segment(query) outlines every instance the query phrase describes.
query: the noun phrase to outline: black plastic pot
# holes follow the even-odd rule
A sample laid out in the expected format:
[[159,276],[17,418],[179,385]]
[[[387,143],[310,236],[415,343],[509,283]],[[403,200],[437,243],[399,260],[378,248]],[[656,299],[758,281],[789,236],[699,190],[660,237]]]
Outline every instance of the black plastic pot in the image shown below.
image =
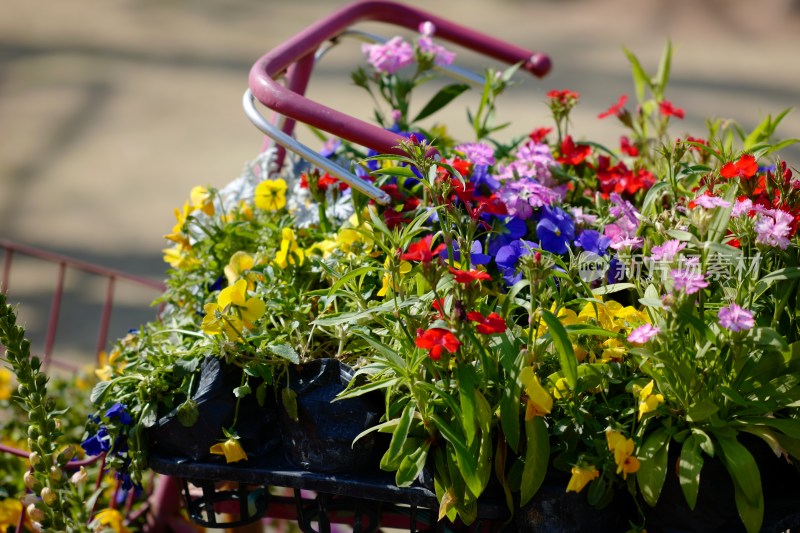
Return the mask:
[[[162,452],[198,461],[211,459],[210,448],[224,438],[222,428],[230,428],[233,423],[237,400],[232,390],[241,384],[242,369],[235,365],[226,364],[209,355],[202,363],[198,383],[192,397],[197,406],[199,414],[194,425],[187,428],[179,421],[177,408],[161,417],[150,431],[151,445]],[[242,398],[236,428],[243,448],[249,457],[261,455],[277,447],[281,439],[275,430],[278,416],[276,402],[269,393],[265,405],[259,406],[254,393]]]
[[355,472],[376,467],[376,435],[372,433],[353,443],[355,437],[365,430],[377,424],[384,410],[381,394],[368,394],[349,399],[333,401],[337,394],[344,390],[353,377],[354,372],[351,367],[335,359],[319,359],[289,369],[289,387],[296,395],[297,421],[291,417],[284,406],[279,410],[282,441],[287,458],[295,465],[306,470],[325,474]]

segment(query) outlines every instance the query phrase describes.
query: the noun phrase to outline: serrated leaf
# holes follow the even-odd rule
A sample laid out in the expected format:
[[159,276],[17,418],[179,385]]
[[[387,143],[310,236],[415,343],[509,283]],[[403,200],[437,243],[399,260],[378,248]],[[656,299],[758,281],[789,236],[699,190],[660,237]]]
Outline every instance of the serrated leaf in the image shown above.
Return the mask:
[[111,381],[99,381],[93,388],[90,394],[90,401],[96,405],[100,405],[109,391],[109,389],[112,383]]
[[185,427],[193,427],[199,417],[199,412],[196,401],[188,399],[180,405],[177,411],[177,417],[181,425]]
[[299,356],[295,350],[291,346],[287,344],[275,344],[267,346],[267,348],[271,353],[289,361],[294,364],[300,364]]

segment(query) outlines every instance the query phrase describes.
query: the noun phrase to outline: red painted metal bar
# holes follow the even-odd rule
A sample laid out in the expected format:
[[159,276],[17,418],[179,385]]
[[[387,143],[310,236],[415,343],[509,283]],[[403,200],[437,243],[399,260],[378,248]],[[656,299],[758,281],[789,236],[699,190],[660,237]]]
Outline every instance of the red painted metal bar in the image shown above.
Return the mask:
[[360,145],[383,152],[398,153],[397,146],[402,138],[398,135],[315,102],[277,82],[276,78],[286,71],[291,65],[315,52],[323,42],[337,36],[351,25],[360,21],[375,21],[389,23],[415,30],[421,22],[430,21],[436,26],[436,36],[493,58],[510,64],[522,63],[522,68],[537,76],[544,76],[550,71],[551,63],[547,55],[530,51],[467,28],[437,16],[409,6],[386,1],[372,0],[350,5],[313,24],[259,59],[250,70],[249,85],[254,96],[263,104],[274,111]]
[[56,335],[64,284],[67,265],[63,262],[60,262],[57,280],[51,304],[50,312],[46,334],[44,351],[43,356],[43,365],[46,370],[49,366]]
[[[287,89],[298,94],[305,94],[313,69],[315,61],[314,52],[305,56],[289,67],[287,74]],[[276,166],[279,172],[283,165],[286,154],[286,150],[282,145],[277,145],[275,161]],[[281,129],[286,134],[291,135],[294,129],[296,120],[286,117]],[[269,138],[265,138],[265,147],[271,144]],[[276,114],[276,120],[280,119],[282,115]]]
[[95,354],[99,354],[105,349],[113,304],[114,289],[116,280],[115,276],[109,276],[107,290],[101,317]]

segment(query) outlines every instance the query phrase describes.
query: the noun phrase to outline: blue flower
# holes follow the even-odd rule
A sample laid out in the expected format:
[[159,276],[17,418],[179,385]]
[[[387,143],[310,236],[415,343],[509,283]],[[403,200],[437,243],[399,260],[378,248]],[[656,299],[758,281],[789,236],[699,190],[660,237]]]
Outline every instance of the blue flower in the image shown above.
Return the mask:
[[492,192],[496,191],[500,186],[500,182],[492,175],[488,171],[488,166],[484,164],[480,165],[476,163],[473,167],[472,173],[470,177],[470,182],[474,185],[476,190],[479,190],[481,186],[486,186],[487,189]]
[[[476,240],[472,242],[470,253],[470,265],[483,265],[487,264],[491,261],[492,257],[483,253],[483,248],[480,242]],[[458,243],[454,241],[453,246],[453,256],[455,261],[460,262],[461,260],[461,254]],[[447,249],[444,249],[439,256],[448,260],[449,256]]]
[[522,279],[522,274],[517,272],[516,268],[520,257],[524,255],[529,255],[535,249],[539,248],[534,242],[518,239],[505,246],[500,248],[495,256],[495,262],[498,268],[501,272],[504,280],[508,286],[512,286]]
[[102,453],[110,451],[111,447],[111,440],[109,434],[104,426],[100,426],[97,433],[93,436],[85,440],[81,444],[81,446],[88,455],[96,456]]
[[500,218],[497,219],[497,223],[493,224],[493,231],[488,243],[488,254],[495,255],[500,248],[509,244],[515,240],[525,237],[527,233],[527,225],[525,220],[515,217],[506,217],[504,221]]
[[540,239],[542,249],[552,253],[561,255],[568,251],[568,245],[573,241],[575,230],[574,222],[566,212],[557,207],[544,206],[542,210],[542,214],[536,229],[538,238]]
[[603,235],[599,232],[595,230],[589,230],[587,229],[582,232],[575,241],[575,245],[583,249],[584,251],[593,253],[601,256],[605,255],[611,242],[610,238]]
[[123,404],[119,403],[115,403],[106,411],[105,416],[110,419],[118,418],[121,424],[126,425],[130,425],[133,421],[132,417],[127,413],[126,408]]

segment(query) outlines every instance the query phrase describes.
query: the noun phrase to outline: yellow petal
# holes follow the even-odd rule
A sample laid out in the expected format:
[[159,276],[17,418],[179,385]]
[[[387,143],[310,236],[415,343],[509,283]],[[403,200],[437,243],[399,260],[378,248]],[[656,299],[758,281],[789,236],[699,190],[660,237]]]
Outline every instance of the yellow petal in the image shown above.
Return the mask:
[[210,449],[210,453],[220,455],[224,455],[227,463],[236,462],[242,460],[247,460],[248,458],[242,447],[237,440],[233,438],[229,438],[228,440],[213,445]]
[[531,367],[526,367],[522,369],[520,376],[522,382],[526,389],[528,397],[528,406],[526,410],[526,421],[536,416],[543,416],[552,410],[553,400],[549,393],[544,389],[535,373]]
[[572,475],[567,487],[566,492],[579,492],[591,481],[599,476],[599,471],[596,470],[594,466],[590,465],[586,466],[574,466],[571,471]]
[[243,279],[239,279],[234,284],[227,287],[221,291],[218,297],[218,305],[223,309],[227,308],[232,305],[239,307],[243,307],[245,304],[245,296],[247,285],[247,281]]

